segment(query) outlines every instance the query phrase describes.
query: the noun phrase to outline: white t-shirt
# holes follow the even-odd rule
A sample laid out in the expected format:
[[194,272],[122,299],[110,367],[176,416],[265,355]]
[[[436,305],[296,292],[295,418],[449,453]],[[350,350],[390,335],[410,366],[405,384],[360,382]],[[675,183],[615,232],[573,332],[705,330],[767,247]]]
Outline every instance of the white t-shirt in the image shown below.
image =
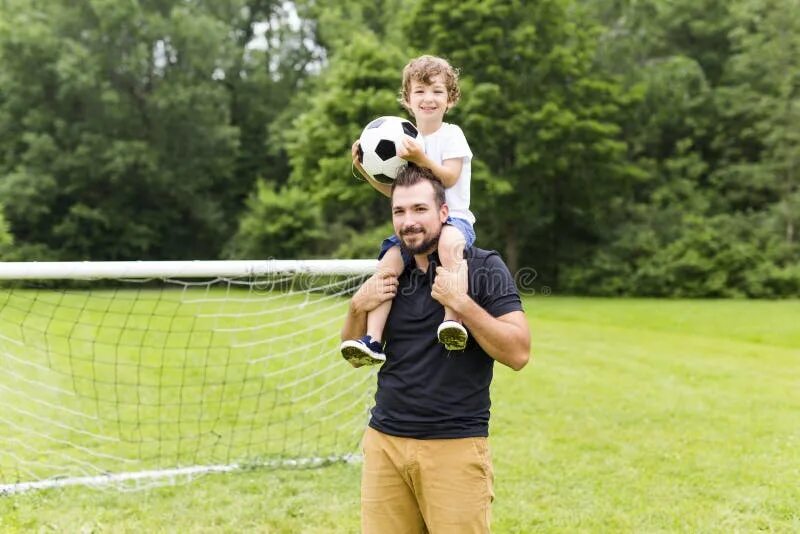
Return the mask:
[[464,219],[474,225],[475,221],[475,215],[469,210],[470,202],[471,160],[473,155],[461,128],[455,124],[444,123],[437,131],[424,137],[425,154],[432,160],[440,164],[446,159],[462,158],[462,167],[460,175],[456,183],[451,187],[445,189],[446,201],[449,206],[449,216]]

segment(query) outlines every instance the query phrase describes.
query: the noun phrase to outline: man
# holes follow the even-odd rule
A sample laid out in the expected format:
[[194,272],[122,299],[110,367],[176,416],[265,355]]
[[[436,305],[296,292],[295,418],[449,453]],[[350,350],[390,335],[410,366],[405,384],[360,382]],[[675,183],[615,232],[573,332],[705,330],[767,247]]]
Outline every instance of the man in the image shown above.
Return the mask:
[[[518,371],[528,363],[530,348],[530,334],[517,290],[506,266],[497,254],[472,247],[456,273],[438,266],[437,240],[448,214],[443,187],[427,169],[411,166],[399,174],[392,188],[392,213],[394,228],[410,261],[399,278],[376,272],[353,296],[342,332],[342,339],[355,339],[365,334],[367,313],[388,299],[395,299],[385,330],[387,360],[379,371],[375,405],[363,441],[364,460],[361,491],[362,529],[365,534],[489,532],[493,476],[487,441],[490,403],[489,390],[495,360]],[[449,306],[459,314],[472,335],[465,351],[449,352],[437,341],[436,330],[444,315],[444,306]]]

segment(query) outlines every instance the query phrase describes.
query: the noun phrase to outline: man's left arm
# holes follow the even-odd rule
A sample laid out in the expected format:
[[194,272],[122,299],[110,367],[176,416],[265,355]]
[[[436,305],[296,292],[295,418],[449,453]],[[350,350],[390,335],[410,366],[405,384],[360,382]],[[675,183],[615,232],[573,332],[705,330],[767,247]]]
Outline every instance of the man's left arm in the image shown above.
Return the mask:
[[[459,314],[464,324],[487,354],[497,361],[517,370],[521,369],[529,362],[530,344],[530,329],[523,311],[514,311],[495,317],[485,310],[467,294],[465,281],[467,276],[438,266],[431,296],[444,306],[448,306]],[[466,262],[461,262],[461,268],[466,270]]]

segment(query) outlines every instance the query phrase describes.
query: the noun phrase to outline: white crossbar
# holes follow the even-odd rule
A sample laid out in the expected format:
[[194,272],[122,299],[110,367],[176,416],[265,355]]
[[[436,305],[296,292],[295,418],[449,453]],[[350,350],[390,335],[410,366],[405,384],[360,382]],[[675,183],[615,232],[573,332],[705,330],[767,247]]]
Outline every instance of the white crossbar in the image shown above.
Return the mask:
[[373,273],[377,264],[377,260],[363,260],[259,260],[215,261],[144,261],[122,262],[0,262],[0,280],[63,279],[112,279],[187,278],[217,278],[258,276],[270,274],[282,274],[353,275]]

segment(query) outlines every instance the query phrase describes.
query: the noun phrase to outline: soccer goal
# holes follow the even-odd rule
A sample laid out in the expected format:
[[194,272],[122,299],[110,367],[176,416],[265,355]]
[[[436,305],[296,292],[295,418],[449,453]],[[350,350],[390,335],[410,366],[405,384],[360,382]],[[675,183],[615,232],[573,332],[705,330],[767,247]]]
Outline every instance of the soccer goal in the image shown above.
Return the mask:
[[353,369],[338,354],[339,334],[349,297],[375,268],[374,260],[287,260],[214,262],[0,263],[0,494],[71,485],[112,485],[125,490],[181,481],[200,474],[253,468],[308,467],[354,458],[374,395],[375,370]]

